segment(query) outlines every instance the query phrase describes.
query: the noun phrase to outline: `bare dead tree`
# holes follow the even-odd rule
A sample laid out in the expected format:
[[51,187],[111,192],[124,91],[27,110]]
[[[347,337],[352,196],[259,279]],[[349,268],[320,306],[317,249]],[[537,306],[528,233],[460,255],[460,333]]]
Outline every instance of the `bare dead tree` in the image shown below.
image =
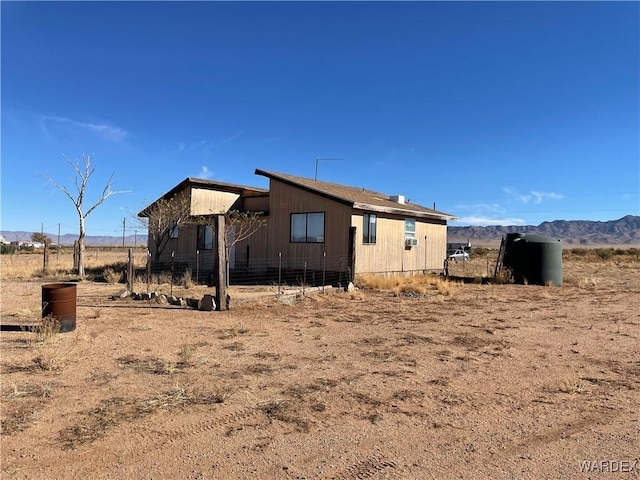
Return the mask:
[[230,210],[225,215],[225,246],[227,259],[229,259],[230,253],[234,245],[250,237],[266,224],[266,219],[262,212],[244,212],[236,210]]
[[227,273],[226,277],[228,285],[229,279],[229,268],[231,251],[234,245],[250,237],[254,234],[261,228],[266,225],[267,221],[262,212],[246,212],[235,210],[229,210],[225,215],[225,262]]
[[160,257],[173,233],[177,229],[181,226],[189,222],[191,218],[191,201],[188,195],[178,194],[171,198],[161,198],[148,206],[139,214],[136,220],[144,226],[148,231],[149,237],[154,247],[154,255],[156,260]]
[[113,183],[113,173],[109,178],[98,199],[88,210],[84,211],[84,203],[88,183],[95,170],[95,166],[92,165],[92,156],[83,154],[82,157],[82,164],[78,159],[75,163],[67,157],[63,155],[64,159],[74,170],[76,175],[74,180],[75,192],[71,193],[67,187],[58,183],[48,176],[47,177],[50,183],[63,193],[73,202],[79,217],[79,236],[78,240],[79,250],[78,274],[82,276],[85,274],[84,262],[85,254],[85,220],[90,214],[108,198],[116,194],[127,192],[122,191],[114,191],[110,189]]

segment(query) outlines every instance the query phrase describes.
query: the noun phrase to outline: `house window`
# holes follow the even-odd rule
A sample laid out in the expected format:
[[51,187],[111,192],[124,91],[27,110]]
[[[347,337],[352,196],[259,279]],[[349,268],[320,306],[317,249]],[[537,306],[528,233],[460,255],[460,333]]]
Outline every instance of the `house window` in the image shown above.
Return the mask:
[[175,222],[171,222],[170,226],[169,227],[169,238],[172,239],[177,239],[178,237],[178,224]]
[[369,213],[363,215],[363,244],[376,244],[377,220],[377,216],[374,214],[367,214]]
[[320,213],[299,213],[291,214],[291,230],[290,241],[294,243],[324,243],[325,227],[325,212]]
[[412,237],[410,238],[415,238],[416,228],[415,223],[415,219],[405,219],[405,238]]
[[213,226],[209,225],[198,225],[197,234],[197,250],[212,250],[213,246]]

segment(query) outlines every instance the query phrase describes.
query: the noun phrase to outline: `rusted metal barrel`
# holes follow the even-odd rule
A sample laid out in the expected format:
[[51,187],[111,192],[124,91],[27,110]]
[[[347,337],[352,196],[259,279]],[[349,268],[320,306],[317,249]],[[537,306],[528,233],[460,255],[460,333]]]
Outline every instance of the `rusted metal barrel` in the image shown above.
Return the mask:
[[57,283],[53,284],[47,284],[42,286],[42,318],[50,316],[54,317],[60,324],[60,332],[68,332],[74,330],[76,326],[76,295],[77,285],[74,283]]

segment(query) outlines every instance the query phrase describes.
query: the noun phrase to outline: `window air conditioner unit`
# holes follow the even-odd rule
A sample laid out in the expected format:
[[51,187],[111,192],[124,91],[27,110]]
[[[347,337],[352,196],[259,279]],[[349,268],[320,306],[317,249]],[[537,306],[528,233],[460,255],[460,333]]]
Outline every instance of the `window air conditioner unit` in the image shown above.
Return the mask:
[[405,238],[405,246],[408,247],[417,247],[418,245],[418,239],[414,237],[409,237]]

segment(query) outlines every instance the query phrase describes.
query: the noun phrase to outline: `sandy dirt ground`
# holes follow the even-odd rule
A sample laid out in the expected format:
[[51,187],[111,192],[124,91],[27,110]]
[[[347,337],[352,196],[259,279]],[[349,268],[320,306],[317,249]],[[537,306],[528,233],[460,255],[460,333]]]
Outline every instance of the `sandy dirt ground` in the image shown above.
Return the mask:
[[[272,296],[233,303],[231,312],[204,312],[143,301],[108,299],[121,290],[118,286],[81,281],[77,288],[77,329],[60,335],[4,330],[1,337],[2,479],[387,479],[640,478],[640,263],[593,263],[573,265],[564,286],[453,284],[421,294],[366,290],[278,298]],[[2,325],[17,325],[39,319],[42,280],[2,280]]]

